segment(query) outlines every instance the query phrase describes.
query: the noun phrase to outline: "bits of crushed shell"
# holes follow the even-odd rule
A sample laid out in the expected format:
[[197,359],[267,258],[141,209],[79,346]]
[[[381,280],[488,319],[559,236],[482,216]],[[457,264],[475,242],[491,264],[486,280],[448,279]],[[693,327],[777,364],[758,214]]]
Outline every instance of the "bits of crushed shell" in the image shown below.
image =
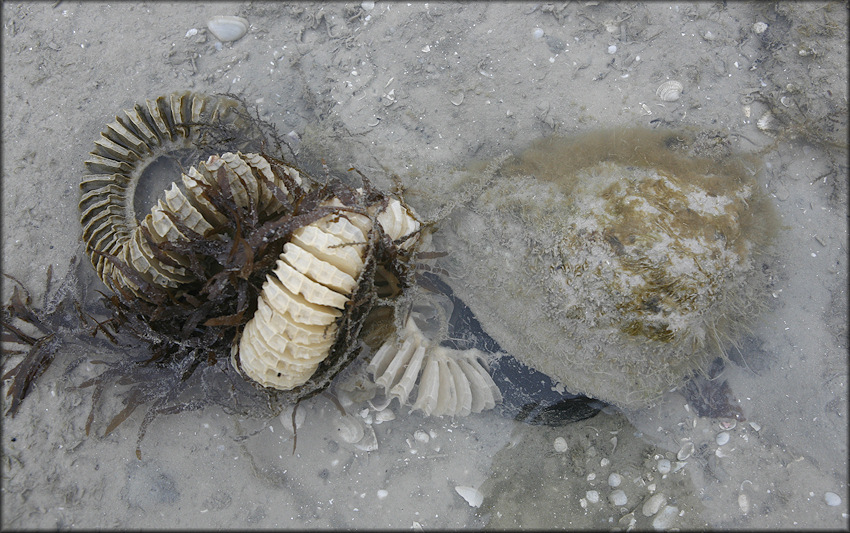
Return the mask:
[[611,473],[608,478],[608,485],[613,488],[617,487],[621,484],[622,480],[622,477],[617,473]]
[[737,421],[734,419],[726,419],[728,420],[723,420],[719,422],[719,427],[724,431],[733,429],[737,426]]
[[728,432],[724,431],[717,434],[715,440],[718,446],[722,446],[728,443],[730,439],[730,435]]
[[618,525],[622,527],[626,531],[631,531],[636,524],[636,519],[633,512],[632,512],[625,515],[618,520]]
[[677,454],[677,458],[679,461],[683,461],[690,457],[694,453],[695,447],[692,441],[686,441],[681,447]]
[[674,80],[669,80],[662,83],[656,90],[656,94],[662,101],[671,102],[677,101],[680,97],[683,91],[683,85],[681,82]]
[[466,486],[455,486],[455,490],[460,496],[464,498],[471,507],[478,508],[483,502],[483,494],[478,490],[472,487]]
[[344,441],[348,443],[358,443],[364,436],[364,424],[352,415],[348,414],[338,419],[337,424],[338,436]]
[[565,453],[568,449],[568,445],[566,441],[563,437],[557,437],[553,443],[554,450],[559,453]]
[[374,416],[374,422],[379,425],[380,423],[394,420],[396,417],[395,413],[389,409],[384,409],[376,412]]
[[600,498],[599,493],[598,491],[594,490],[591,490],[587,491],[585,496],[587,501],[591,503],[598,503]]
[[378,448],[377,438],[374,429],[371,425],[367,425],[363,430],[364,435],[362,439],[354,444],[357,449],[368,452],[377,450]]
[[757,432],[760,431],[761,427],[760,424],[759,424],[755,422],[749,422],[750,427]]
[[231,42],[236,41],[243,37],[248,32],[249,26],[248,21],[244,18],[236,16],[213,16],[208,19],[206,24],[208,29],[213,35],[217,39],[222,42]]
[[621,507],[627,505],[628,501],[627,496],[623,490],[617,489],[609,494],[608,498],[610,503],[615,506]]
[[741,511],[745,515],[749,513],[751,507],[750,502],[749,496],[744,493],[740,493],[737,499],[739,507]]
[[760,34],[767,30],[768,26],[766,23],[759,21],[755,23],[754,23],[752,27],[753,31],[757,34]]
[[671,470],[671,464],[670,460],[666,459],[659,459],[657,463],[657,471],[663,475],[669,473]]
[[663,509],[655,518],[652,523],[652,527],[657,530],[665,530],[670,529],[673,525],[674,521],[678,514],[679,511],[677,506],[666,505]]
[[824,497],[825,501],[828,506],[837,506],[841,504],[841,500],[840,496],[833,492],[825,492]]
[[666,505],[667,501],[667,496],[663,493],[658,493],[648,498],[642,506],[642,514],[647,517],[652,516],[659,512],[660,509]]
[[768,132],[774,130],[774,117],[772,111],[767,111],[759,118],[756,124],[759,129],[765,132]]
[[415,440],[416,440],[423,443],[428,443],[430,439],[430,437],[428,433],[422,430],[418,430],[414,432],[414,436]]

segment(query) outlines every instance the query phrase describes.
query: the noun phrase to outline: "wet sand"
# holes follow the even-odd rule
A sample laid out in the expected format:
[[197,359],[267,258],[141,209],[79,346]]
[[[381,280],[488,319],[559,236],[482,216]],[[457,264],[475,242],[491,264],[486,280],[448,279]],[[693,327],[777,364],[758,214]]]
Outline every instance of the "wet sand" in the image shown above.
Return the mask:
[[[3,4],[3,271],[22,281],[39,301],[49,264],[60,275],[79,248],[78,184],[94,140],[116,114],[140,101],[179,90],[239,93],[284,134],[294,131],[301,137],[305,156],[320,155],[336,171],[355,167],[389,191],[396,172],[408,191],[408,200],[428,217],[460,167],[525,148],[531,141],[555,133],[578,133],[616,126],[696,128],[723,149],[759,154],[766,164],[760,179],[781,217],[780,262],[770,308],[755,327],[743,362],[728,365],[723,375],[746,418],[728,430],[728,443],[718,445],[721,420],[698,416],[680,392],[671,392],[653,409],[624,413],[612,409],[586,421],[557,428],[528,426],[486,412],[464,418],[427,418],[392,404],[396,419],[373,425],[378,449],[365,452],[340,438],[340,412],[325,395],[304,402],[295,453],[284,420],[241,419],[214,409],[157,418],[148,429],[141,461],[134,456],[140,410],[106,438],[84,433],[91,392],[72,388],[100,371],[85,363],[66,376],[63,370],[80,353],[60,353],[13,418],[3,418],[3,528],[137,527],[284,527],[435,528],[468,527],[602,528],[638,526],[737,528],[847,528],[847,9],[838,4],[686,4],[376,3],[114,4],[60,2]],[[213,15],[240,15],[251,23],[247,36],[218,46],[204,24]],[[655,88],[673,78],[685,87],[677,101],[661,101]],[[660,492],[673,510],[645,516],[644,503]],[[483,505],[472,508],[454,487],[469,486],[483,492]],[[569,451],[556,452],[553,442],[563,436]],[[370,413],[369,405],[353,405],[351,414]],[[617,488],[608,483],[612,472],[623,478]],[[614,490],[623,490],[626,504],[615,502]],[[4,278],[4,302],[13,284]],[[672,471],[658,472],[665,458]]]

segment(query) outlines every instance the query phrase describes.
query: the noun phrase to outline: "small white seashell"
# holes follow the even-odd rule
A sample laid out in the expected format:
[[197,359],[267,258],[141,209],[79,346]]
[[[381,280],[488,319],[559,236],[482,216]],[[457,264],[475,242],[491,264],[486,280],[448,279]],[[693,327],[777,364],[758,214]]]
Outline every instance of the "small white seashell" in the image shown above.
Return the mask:
[[540,28],[535,28],[532,34],[534,39],[541,39],[544,35],[544,30]]
[[376,424],[381,424],[379,423],[390,421],[395,419],[396,417],[395,413],[389,409],[385,409],[379,411],[375,413],[374,419]]
[[766,23],[760,21],[755,23],[754,23],[752,27],[754,32],[757,34],[760,34],[767,30],[768,26]]
[[678,516],[679,510],[676,506],[667,505],[663,509],[652,522],[652,527],[656,530],[667,530],[671,528],[676,517]]
[[372,425],[368,425],[363,429],[364,435],[362,439],[354,444],[355,448],[368,452],[378,450],[378,445],[376,435]]
[[556,452],[561,453],[565,453],[568,449],[568,445],[566,441],[563,437],[558,437],[553,441],[553,446]]
[[683,444],[681,448],[677,454],[677,458],[679,461],[683,461],[688,458],[692,455],[695,449],[693,442],[688,441]]
[[606,467],[610,464],[610,460],[607,458],[602,458],[600,461],[600,466],[604,468],[605,467]]
[[418,441],[424,443],[428,443],[430,439],[430,438],[429,434],[422,430],[417,430],[414,434],[414,438]]
[[598,491],[594,490],[591,490],[586,492],[586,498],[588,502],[593,503],[598,503],[600,498],[599,499],[599,495]]
[[607,53],[612,55],[616,53],[617,51],[617,46],[615,45],[609,45],[607,49]]
[[354,416],[349,414],[339,419],[337,423],[337,428],[339,436],[342,440],[348,443],[358,443],[364,436],[364,424]]
[[216,39],[223,42],[233,42],[243,37],[247,32],[249,28],[249,23],[245,18],[234,16],[213,16],[207,20],[207,27]]
[[767,111],[760,117],[756,124],[759,129],[767,134],[771,135],[775,130],[774,122],[775,122],[773,114],[771,111]]
[[627,496],[623,490],[618,489],[614,491],[610,494],[608,498],[611,504],[619,507],[627,505],[628,500]]
[[625,515],[619,519],[618,524],[624,531],[632,531],[636,523],[636,519],[633,512],[632,512]]
[[730,436],[728,432],[724,431],[717,434],[715,439],[718,446],[722,446],[729,442],[730,438]]
[[361,3],[361,8],[367,11],[374,9],[375,5],[375,1],[364,1],[362,2]]
[[661,84],[656,90],[656,94],[662,101],[669,102],[677,101],[680,97],[683,91],[683,85],[681,82],[673,80],[668,80]]
[[741,511],[745,515],[749,513],[751,507],[750,504],[750,500],[748,495],[744,493],[740,493],[738,497],[738,504]]
[[467,486],[456,486],[455,491],[462,497],[466,500],[468,504],[472,507],[478,508],[483,502],[483,494],[478,490],[474,488]]
[[760,424],[759,424],[755,422],[749,422],[749,424],[752,428],[754,430],[757,432],[760,431],[761,427]]
[[644,516],[649,517],[655,515],[667,502],[667,496],[663,493],[659,493],[650,497],[644,504],[642,508],[642,512]]
[[832,492],[826,492],[824,495],[824,499],[828,506],[837,506],[841,504],[841,498],[836,493]]
[[663,475],[669,473],[671,469],[671,462],[667,459],[659,459],[657,463],[657,471]]
[[609,486],[613,488],[617,487],[621,484],[622,480],[622,478],[619,474],[615,473],[613,473],[609,475],[608,482]]
[[724,420],[719,423],[719,427],[723,430],[730,430],[735,428],[737,424],[736,420],[734,419],[727,419],[729,420]]
[[381,500],[385,499],[388,495],[388,491],[383,489],[379,489],[376,494],[378,499]]

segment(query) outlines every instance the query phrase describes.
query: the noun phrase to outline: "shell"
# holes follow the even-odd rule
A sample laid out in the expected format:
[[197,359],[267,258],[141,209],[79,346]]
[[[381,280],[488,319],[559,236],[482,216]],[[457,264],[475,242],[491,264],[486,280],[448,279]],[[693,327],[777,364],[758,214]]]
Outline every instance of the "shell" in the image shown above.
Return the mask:
[[463,416],[493,408],[502,399],[501,394],[483,362],[487,359],[484,353],[476,349],[462,351],[431,344],[424,336],[411,315],[401,335],[403,341],[399,347],[394,340],[387,341],[376,353],[367,369],[375,378],[375,382],[384,389],[390,400],[397,397],[401,405],[409,405],[409,399],[414,387],[418,384],[418,393],[411,410],[420,410],[427,416]]
[[244,18],[236,16],[212,16],[206,23],[208,29],[218,41],[227,42],[233,42],[243,37],[248,32],[249,26],[249,22]]
[[756,124],[758,129],[770,137],[776,137],[779,130],[777,122],[774,115],[771,111],[766,111],[758,120]]
[[477,488],[466,486],[456,486],[455,491],[472,507],[476,508],[480,507],[483,502],[483,495]]
[[683,85],[681,82],[673,80],[668,80],[661,84],[656,90],[656,94],[662,101],[669,102],[677,101],[680,97],[683,91]]

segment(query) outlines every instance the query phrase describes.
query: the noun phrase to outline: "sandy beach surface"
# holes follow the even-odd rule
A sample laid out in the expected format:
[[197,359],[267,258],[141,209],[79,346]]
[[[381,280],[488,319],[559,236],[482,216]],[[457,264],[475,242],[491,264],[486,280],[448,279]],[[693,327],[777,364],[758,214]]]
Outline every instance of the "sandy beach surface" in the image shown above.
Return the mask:
[[[530,142],[554,133],[574,134],[612,127],[692,128],[725,149],[758,155],[765,163],[759,179],[781,218],[777,274],[768,311],[756,322],[744,360],[726,366],[723,376],[744,417],[736,422],[699,416],[680,391],[669,392],[655,408],[630,412],[608,409],[591,419],[559,427],[530,426],[487,412],[466,417],[429,418],[392,404],[393,420],[380,420],[368,405],[350,405],[350,416],[376,436],[377,448],[346,443],[343,416],[324,394],[300,404],[296,451],[288,413],[268,420],[235,416],[214,408],[159,417],[148,427],[140,461],[134,453],[142,409],[105,438],[101,421],[87,437],[84,427],[91,403],[91,390],[74,388],[101,370],[88,362],[66,373],[67,364],[84,354],[60,352],[16,413],[2,421],[2,528],[383,528],[425,530],[443,528],[625,528],[811,529],[848,527],[847,402],[847,5],[840,3],[375,2],[333,3],[59,2],[3,3],[3,87],[2,267],[41,299],[48,266],[60,277],[79,250],[79,183],[92,143],[116,114],[140,101],[181,90],[239,94],[283,134],[293,132],[334,170],[355,167],[387,191],[398,173],[413,206],[432,216],[433,199],[451,188],[457,169],[525,148]],[[207,29],[208,18],[221,15],[242,16],[251,24],[246,36],[221,44]],[[664,102],[655,91],[667,79],[682,82],[681,98]],[[14,283],[3,279],[4,304]]]

